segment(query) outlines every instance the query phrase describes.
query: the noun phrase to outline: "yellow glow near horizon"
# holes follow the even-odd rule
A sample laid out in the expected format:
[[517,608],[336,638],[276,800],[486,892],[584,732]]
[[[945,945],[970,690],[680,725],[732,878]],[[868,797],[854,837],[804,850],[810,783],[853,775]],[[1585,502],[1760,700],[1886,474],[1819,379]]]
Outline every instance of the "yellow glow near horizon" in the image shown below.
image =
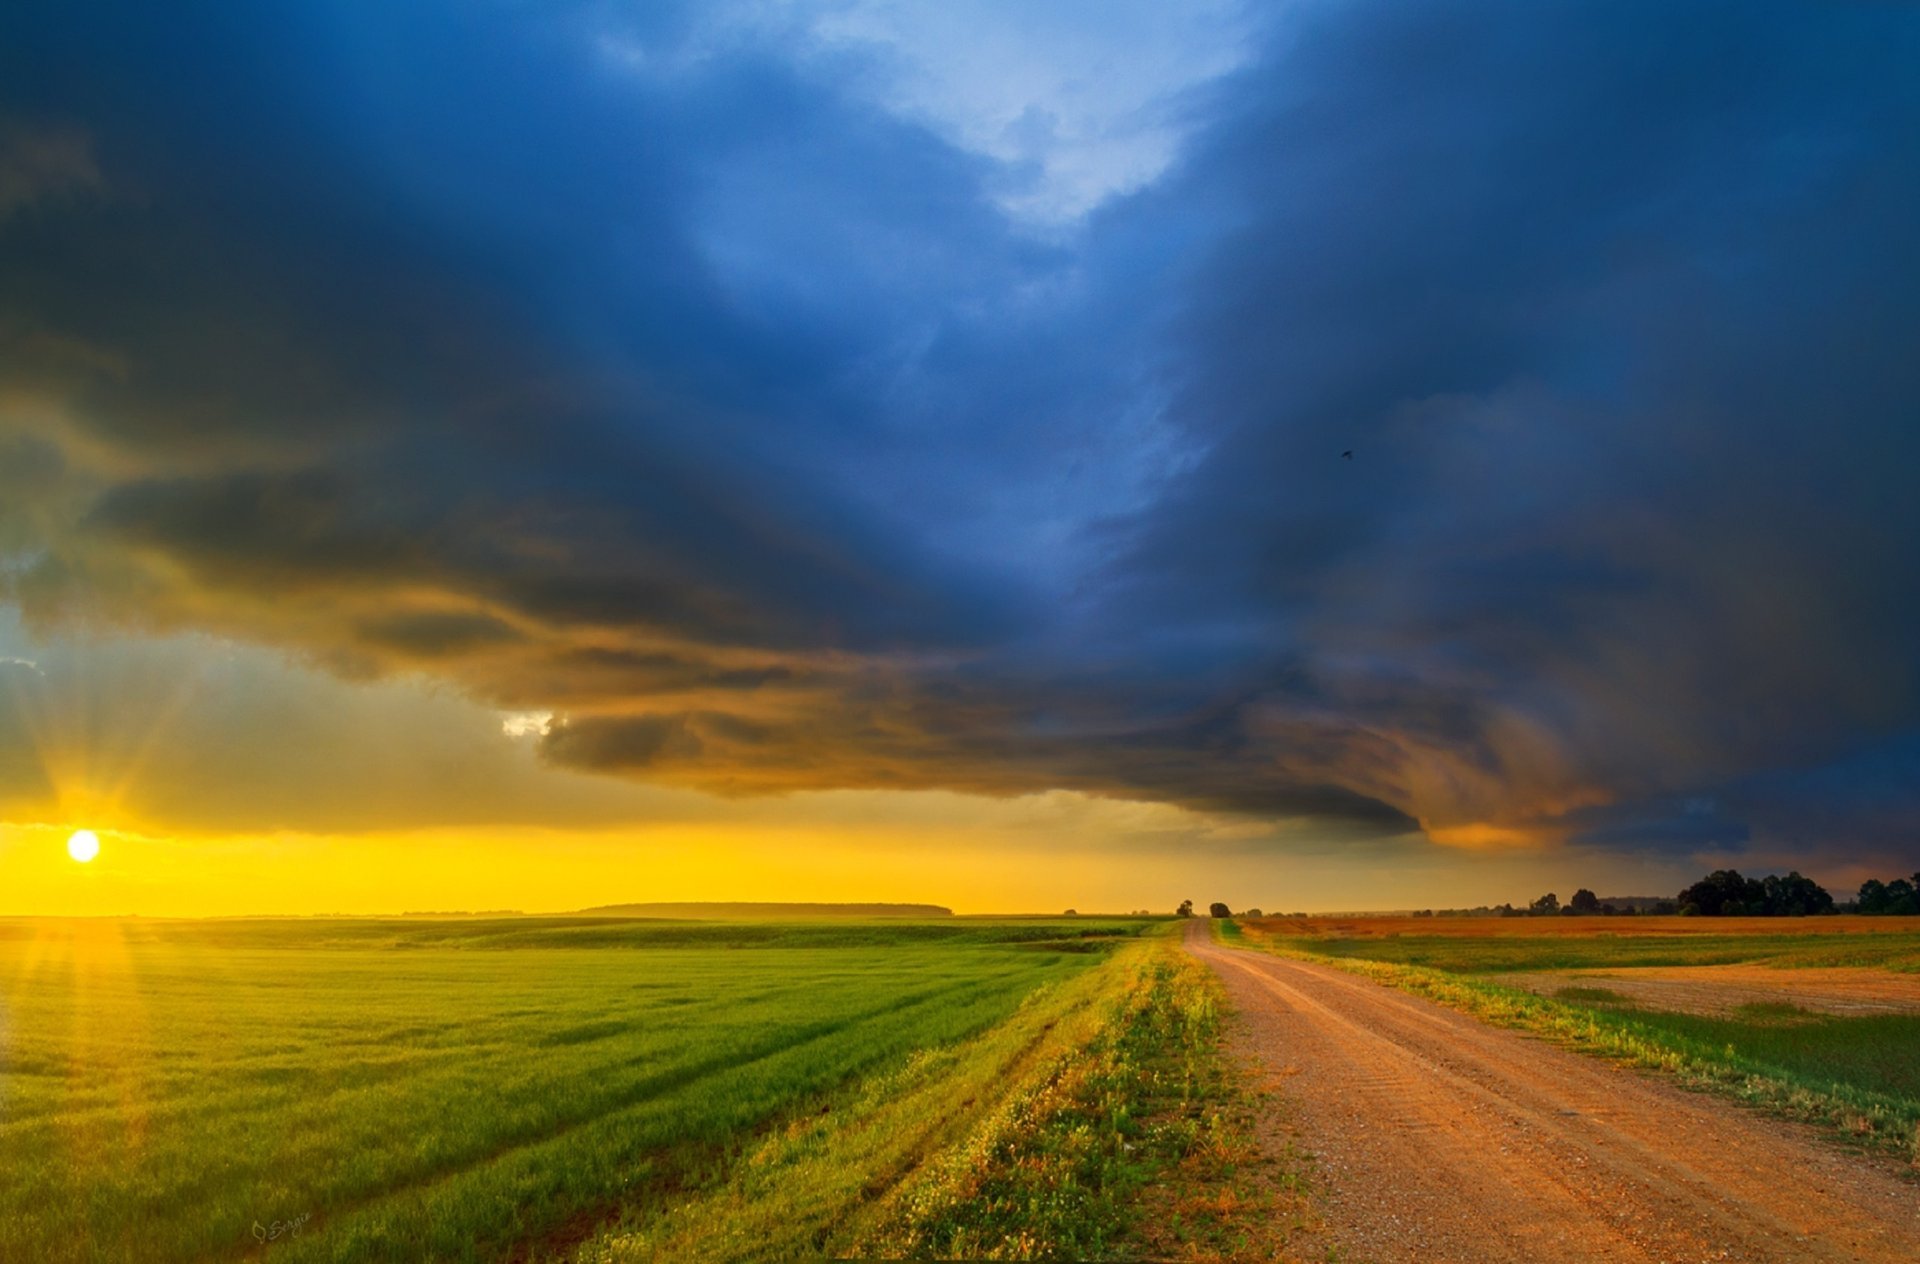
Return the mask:
[[75,861],[81,863],[89,863],[98,855],[100,848],[98,837],[93,831],[85,829],[75,830],[69,837],[66,846],[69,856]]
[[610,903],[676,900],[910,902],[942,904],[962,913],[1111,912],[1145,907],[1167,912],[1182,898],[1282,910],[1449,907],[1522,900],[1580,885],[1632,893],[1678,890],[1692,871],[1687,862],[1639,862],[1560,848],[1404,851],[1360,860],[1340,849],[1294,854],[1232,846],[1141,847],[1113,834],[1114,819],[1103,806],[1073,829],[1032,803],[977,805],[980,819],[954,820],[968,806],[956,799],[926,805],[944,819],[909,829],[896,809],[861,824],[795,823],[805,804],[781,804],[788,821],[676,823],[614,830],[454,829],[366,834],[195,835],[152,832],[117,824],[99,842],[113,844],[111,863],[77,863],[62,851],[73,825],[0,822],[0,916],[209,916],[505,910],[557,914]]

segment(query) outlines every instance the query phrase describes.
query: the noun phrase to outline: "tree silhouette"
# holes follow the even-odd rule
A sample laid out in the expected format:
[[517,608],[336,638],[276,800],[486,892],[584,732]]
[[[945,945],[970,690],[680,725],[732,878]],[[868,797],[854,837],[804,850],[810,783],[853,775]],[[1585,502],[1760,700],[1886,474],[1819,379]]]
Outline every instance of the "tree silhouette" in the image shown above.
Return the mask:
[[[1835,905],[1829,892],[1795,870],[1784,876],[1769,875],[1763,879],[1746,878],[1731,869],[1717,871],[1682,891],[1678,898],[1679,913],[1702,916],[1806,916],[1832,912]],[[1871,879],[1860,891],[1862,912],[1885,889]]]
[[1230,909],[1225,903],[1215,902],[1209,905],[1209,915],[1214,918],[1228,918],[1232,916]]
[[1884,884],[1879,879],[1868,879],[1859,890],[1856,909],[1862,914],[1913,915],[1920,912],[1920,873],[1912,879],[1897,878]]
[[1737,871],[1729,869],[1714,872],[1681,892],[1678,897],[1681,914],[1704,916],[1741,916],[1764,911],[1766,900],[1765,885],[1757,880],[1743,878]]
[[1834,903],[1830,894],[1816,883],[1793,870],[1783,878],[1773,875],[1766,877],[1762,883],[1765,894],[1765,913],[1775,916],[1806,916],[1833,912]]
[[1193,916],[1193,902],[1190,898],[1180,902],[1176,910],[1176,915],[1180,917],[1189,917]]

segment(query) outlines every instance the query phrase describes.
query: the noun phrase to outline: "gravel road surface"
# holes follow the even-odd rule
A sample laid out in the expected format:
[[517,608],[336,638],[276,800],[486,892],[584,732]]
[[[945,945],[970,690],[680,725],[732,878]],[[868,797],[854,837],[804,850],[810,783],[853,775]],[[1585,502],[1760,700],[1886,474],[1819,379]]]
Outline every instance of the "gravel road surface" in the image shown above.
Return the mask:
[[1502,1029],[1333,968],[1216,945],[1203,918],[1187,927],[1186,946],[1218,971],[1237,1008],[1234,1049],[1281,1093],[1287,1106],[1266,1124],[1314,1156],[1327,1233],[1341,1260],[1361,1261],[1920,1261],[1920,1183],[1889,1163],[1849,1154],[1803,1127]]

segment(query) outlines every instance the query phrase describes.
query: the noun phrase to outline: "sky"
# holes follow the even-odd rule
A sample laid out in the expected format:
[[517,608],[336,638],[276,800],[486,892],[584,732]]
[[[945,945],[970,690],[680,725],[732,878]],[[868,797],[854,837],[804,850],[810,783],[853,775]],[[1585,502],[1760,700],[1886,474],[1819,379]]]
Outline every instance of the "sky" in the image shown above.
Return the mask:
[[[985,910],[1169,908],[1181,898],[1287,910],[1522,903],[1545,890],[1667,895],[1711,868],[1806,872],[1841,892],[1920,863],[1920,77],[1920,9],[1891,3],[1033,3],[848,0],[156,7],[24,2],[0,12],[0,912],[181,914],[578,907],[630,899],[897,899]],[[89,865],[66,858],[75,828],[103,840]]]

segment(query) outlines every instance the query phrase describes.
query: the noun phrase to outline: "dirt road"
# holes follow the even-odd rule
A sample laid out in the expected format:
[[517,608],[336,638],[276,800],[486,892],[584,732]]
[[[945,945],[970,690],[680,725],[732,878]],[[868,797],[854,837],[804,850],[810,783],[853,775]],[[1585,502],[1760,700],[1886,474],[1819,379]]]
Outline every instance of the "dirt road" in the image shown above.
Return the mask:
[[1843,1153],[1808,1130],[1514,1033],[1334,969],[1215,945],[1203,920],[1187,927],[1187,947],[1215,967],[1237,1006],[1236,1051],[1254,1061],[1288,1103],[1272,1127],[1315,1156],[1329,1235],[1344,1261],[1920,1261],[1920,1184],[1882,1165]]

